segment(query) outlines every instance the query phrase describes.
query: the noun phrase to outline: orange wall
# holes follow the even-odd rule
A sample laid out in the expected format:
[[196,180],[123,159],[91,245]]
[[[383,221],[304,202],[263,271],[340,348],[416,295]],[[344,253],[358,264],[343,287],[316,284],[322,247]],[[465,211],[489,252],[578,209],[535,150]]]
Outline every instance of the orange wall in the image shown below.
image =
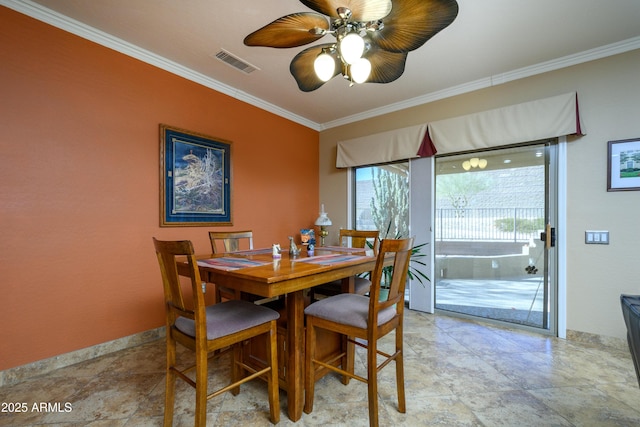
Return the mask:
[[162,123],[232,141],[233,227],[224,229],[254,229],[256,246],[287,245],[287,237],[312,224],[318,211],[318,136],[317,132],[0,6],[0,284],[2,307],[0,314],[0,366],[2,370],[161,326],[163,319],[161,284],[151,238],[192,239],[197,252],[209,252],[208,227],[159,228],[159,124]]

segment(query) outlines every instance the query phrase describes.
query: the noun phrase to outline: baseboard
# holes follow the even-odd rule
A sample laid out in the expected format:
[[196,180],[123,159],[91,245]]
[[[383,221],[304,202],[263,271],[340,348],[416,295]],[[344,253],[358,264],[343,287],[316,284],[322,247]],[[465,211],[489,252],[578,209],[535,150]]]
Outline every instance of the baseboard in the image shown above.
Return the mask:
[[165,337],[165,326],[150,330],[86,348],[63,354],[6,370],[0,372],[0,386],[15,384],[23,381],[29,378],[48,373],[54,370],[68,366],[128,348],[133,347]]
[[616,349],[616,350],[627,351],[629,350],[627,341],[624,339],[595,334],[572,330],[567,330],[567,340],[576,341],[576,342],[593,344]]

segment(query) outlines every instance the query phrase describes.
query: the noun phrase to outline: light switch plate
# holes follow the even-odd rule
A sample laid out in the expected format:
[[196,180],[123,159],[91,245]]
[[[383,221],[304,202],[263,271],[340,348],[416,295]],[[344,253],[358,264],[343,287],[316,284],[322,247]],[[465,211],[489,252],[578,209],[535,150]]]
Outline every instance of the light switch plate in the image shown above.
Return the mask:
[[585,244],[602,244],[609,245],[609,231],[593,231],[587,230],[589,231],[585,231]]

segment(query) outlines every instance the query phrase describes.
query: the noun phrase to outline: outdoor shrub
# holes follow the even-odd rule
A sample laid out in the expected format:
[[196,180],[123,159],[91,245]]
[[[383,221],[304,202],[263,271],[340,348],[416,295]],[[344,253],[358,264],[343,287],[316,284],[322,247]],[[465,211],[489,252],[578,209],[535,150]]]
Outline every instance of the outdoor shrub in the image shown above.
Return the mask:
[[[515,220],[515,232],[524,233],[530,233],[534,232],[538,230],[544,229],[544,219],[542,218],[528,219],[524,218],[520,218]],[[499,230],[503,232],[509,232],[514,231],[514,218],[504,218],[500,219],[495,219],[495,227]]]

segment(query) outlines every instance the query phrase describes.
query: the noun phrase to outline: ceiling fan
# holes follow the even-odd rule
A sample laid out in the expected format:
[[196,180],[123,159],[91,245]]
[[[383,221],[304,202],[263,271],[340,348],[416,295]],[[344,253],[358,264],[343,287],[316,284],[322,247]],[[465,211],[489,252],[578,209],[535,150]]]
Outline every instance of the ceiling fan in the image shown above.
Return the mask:
[[336,42],[315,45],[302,51],[295,56],[290,65],[290,71],[302,91],[309,92],[317,89],[336,75],[341,75],[351,83],[391,83],[403,74],[408,53],[418,48],[436,34],[451,24],[458,14],[458,3],[453,0],[300,0],[302,4],[315,11],[294,13],[279,18],[245,37],[244,42],[246,46],[260,46],[278,48],[291,48],[313,43],[329,33],[336,38]]

